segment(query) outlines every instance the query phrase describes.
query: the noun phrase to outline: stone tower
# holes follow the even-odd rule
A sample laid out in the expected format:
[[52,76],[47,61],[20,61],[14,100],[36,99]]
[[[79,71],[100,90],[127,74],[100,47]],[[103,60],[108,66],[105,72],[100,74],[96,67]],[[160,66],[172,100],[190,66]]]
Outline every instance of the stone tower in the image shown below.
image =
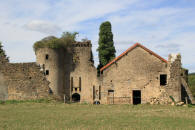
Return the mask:
[[168,76],[167,74],[168,82],[168,88],[167,92],[174,98],[176,102],[181,101],[181,72],[182,74],[181,69],[182,71],[181,64],[181,55],[179,54],[170,54],[168,60]]
[[55,95],[63,97],[64,91],[65,83],[63,79],[64,79],[64,70],[65,66],[63,58],[64,60],[65,58],[65,50],[61,48],[59,49],[44,48],[40,48],[35,52],[36,54],[36,62],[41,66],[41,70],[45,72],[44,73],[47,79],[50,83],[49,85],[50,89],[50,93],[53,93]]
[[92,46],[91,41],[86,41],[84,42],[77,42],[73,44],[73,62],[75,66],[73,71],[70,74],[70,80],[71,92],[70,90],[71,96],[71,100],[74,101],[89,102],[93,102],[93,86],[97,86],[97,75],[96,77],[97,72],[95,66],[94,68],[92,52],[91,48]]

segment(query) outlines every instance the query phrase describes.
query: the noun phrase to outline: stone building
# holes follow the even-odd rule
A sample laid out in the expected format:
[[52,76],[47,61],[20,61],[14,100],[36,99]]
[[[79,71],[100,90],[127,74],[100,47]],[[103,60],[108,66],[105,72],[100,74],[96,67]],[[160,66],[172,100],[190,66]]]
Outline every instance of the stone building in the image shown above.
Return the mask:
[[193,102],[193,97],[186,81],[187,73],[181,68],[181,58],[180,54],[174,55],[169,55],[168,61],[153,52],[145,47],[138,43],[135,44],[102,68],[100,77],[97,77],[97,71],[94,65],[93,60],[91,47],[92,47],[91,41],[75,42],[71,48],[66,49],[58,48],[60,49],[42,48],[36,49],[36,63],[17,63],[1,62],[0,71],[0,88],[5,88],[0,90],[0,98],[2,101],[1,94],[4,90],[4,98],[9,99],[29,99],[46,98],[50,95],[54,95],[69,102],[83,102],[92,103],[97,102],[103,104],[138,104],[142,103],[159,104],[166,104],[170,102],[174,99],[176,102],[183,101]]

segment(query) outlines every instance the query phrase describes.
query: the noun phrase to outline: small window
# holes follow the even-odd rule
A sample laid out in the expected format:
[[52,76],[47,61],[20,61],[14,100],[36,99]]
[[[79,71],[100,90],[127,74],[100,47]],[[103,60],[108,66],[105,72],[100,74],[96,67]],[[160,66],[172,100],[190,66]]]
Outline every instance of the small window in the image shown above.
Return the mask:
[[77,88],[75,88],[75,91],[77,91]]
[[79,91],[81,91],[81,77],[79,77]]
[[49,75],[49,70],[46,70],[45,74],[48,75]]
[[47,53],[45,56],[46,61],[47,60],[49,59],[49,55]]
[[160,77],[160,85],[162,85],[162,86],[167,84],[167,75],[165,74],[161,74]]

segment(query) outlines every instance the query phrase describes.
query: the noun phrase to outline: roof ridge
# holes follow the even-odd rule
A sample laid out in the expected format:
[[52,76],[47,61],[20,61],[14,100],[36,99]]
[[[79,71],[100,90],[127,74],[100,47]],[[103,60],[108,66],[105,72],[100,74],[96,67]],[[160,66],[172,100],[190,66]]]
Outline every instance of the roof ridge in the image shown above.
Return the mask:
[[117,61],[126,54],[130,51],[137,47],[138,46],[139,46],[145,50],[158,58],[164,62],[167,63],[167,60],[166,60],[160,56],[149,49],[139,43],[135,43],[134,45],[130,47],[125,51],[118,56],[110,62],[101,68],[100,71],[102,71],[107,68],[112,64]]

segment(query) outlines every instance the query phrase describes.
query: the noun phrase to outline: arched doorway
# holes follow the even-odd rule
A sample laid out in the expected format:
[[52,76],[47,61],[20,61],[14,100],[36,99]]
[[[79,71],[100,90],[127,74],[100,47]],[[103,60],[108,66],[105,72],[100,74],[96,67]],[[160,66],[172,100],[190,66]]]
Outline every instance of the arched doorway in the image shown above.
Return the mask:
[[78,93],[74,93],[72,96],[72,101],[75,102],[80,102],[80,95]]

